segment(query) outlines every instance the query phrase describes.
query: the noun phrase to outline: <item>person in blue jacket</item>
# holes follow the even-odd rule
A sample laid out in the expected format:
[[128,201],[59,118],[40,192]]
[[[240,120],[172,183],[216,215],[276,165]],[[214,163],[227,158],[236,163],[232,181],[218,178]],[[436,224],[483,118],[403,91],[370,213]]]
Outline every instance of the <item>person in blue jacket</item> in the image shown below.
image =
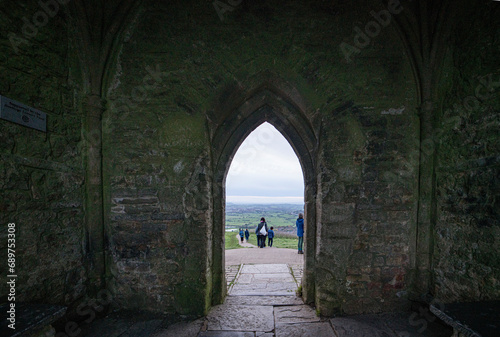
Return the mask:
[[268,232],[268,243],[269,247],[272,247],[273,243],[274,234],[273,227],[271,226],[269,231]]
[[244,232],[242,228],[241,227],[239,234],[241,239],[241,243],[245,242],[244,241]]
[[250,234],[249,233],[248,229],[245,229],[245,238],[247,242],[248,242]]
[[296,222],[297,231],[298,241],[298,254],[303,254],[303,246],[304,226],[304,221],[303,214],[301,213],[299,213],[298,218]]

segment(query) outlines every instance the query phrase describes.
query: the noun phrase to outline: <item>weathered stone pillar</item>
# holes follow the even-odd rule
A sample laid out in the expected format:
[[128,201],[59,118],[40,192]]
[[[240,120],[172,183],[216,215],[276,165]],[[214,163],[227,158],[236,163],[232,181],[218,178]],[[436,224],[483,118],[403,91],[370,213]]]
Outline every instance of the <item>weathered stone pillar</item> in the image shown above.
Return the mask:
[[315,181],[305,181],[305,188],[304,199],[306,202],[304,206],[306,229],[304,240],[305,255],[304,256],[304,276],[302,279],[302,296],[305,303],[311,303],[315,302],[316,289],[315,284],[315,275],[316,271],[315,267],[316,257],[316,243],[317,239],[316,224],[317,220],[316,215],[316,201],[317,187]]
[[[418,213],[416,247],[416,289],[419,296],[426,295],[431,292],[431,273],[432,267],[433,233],[435,221],[435,146],[433,136],[433,128],[434,104],[430,99],[423,101],[420,113],[420,147]],[[430,96],[430,92],[426,94]]]
[[226,295],[227,291],[225,276],[225,255],[224,240],[225,230],[224,226],[225,220],[225,184],[223,176],[217,175],[215,179],[213,190],[213,198],[214,206],[213,210],[212,261],[212,305],[214,305],[222,303]]
[[85,165],[86,169],[85,180],[85,224],[87,263],[89,283],[89,294],[94,294],[105,286],[105,282],[104,278],[105,272],[104,237],[103,198],[102,159],[102,118],[105,107],[105,102],[99,95],[88,95],[83,102],[83,107],[85,119],[83,134],[83,138],[85,149]]

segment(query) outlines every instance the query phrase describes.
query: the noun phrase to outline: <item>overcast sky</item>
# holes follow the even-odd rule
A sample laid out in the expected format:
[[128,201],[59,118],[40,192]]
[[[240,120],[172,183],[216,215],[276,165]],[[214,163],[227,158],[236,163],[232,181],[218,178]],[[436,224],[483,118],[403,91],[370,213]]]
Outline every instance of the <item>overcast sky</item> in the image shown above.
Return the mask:
[[303,174],[297,157],[287,140],[269,123],[264,123],[256,129],[247,137],[238,150],[231,164],[226,181],[226,197],[228,202],[279,202],[302,203],[304,191]]

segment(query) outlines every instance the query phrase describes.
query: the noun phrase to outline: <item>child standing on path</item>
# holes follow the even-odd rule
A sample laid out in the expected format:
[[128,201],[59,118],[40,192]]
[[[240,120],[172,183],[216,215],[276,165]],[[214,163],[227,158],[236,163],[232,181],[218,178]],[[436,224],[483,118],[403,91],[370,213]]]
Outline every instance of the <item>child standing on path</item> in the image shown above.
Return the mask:
[[241,239],[241,243],[245,242],[244,241],[244,233],[243,229],[240,229],[240,230],[239,234]]
[[298,241],[298,254],[303,254],[303,243],[304,227],[304,223],[303,214],[301,213],[300,212],[298,218],[296,222]]
[[268,243],[269,247],[272,247],[273,243],[274,234],[273,227],[271,226],[269,231],[268,232]]

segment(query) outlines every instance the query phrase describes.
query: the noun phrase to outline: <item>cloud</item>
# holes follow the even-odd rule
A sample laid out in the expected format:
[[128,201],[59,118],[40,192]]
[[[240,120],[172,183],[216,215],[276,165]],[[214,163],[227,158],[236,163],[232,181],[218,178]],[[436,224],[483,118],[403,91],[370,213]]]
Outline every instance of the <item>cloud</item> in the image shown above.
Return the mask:
[[234,157],[230,167],[226,181],[226,196],[285,196],[302,197],[304,188],[303,177],[302,170],[298,159],[288,141],[273,126],[268,123],[264,123],[256,129],[247,137],[238,150]]

